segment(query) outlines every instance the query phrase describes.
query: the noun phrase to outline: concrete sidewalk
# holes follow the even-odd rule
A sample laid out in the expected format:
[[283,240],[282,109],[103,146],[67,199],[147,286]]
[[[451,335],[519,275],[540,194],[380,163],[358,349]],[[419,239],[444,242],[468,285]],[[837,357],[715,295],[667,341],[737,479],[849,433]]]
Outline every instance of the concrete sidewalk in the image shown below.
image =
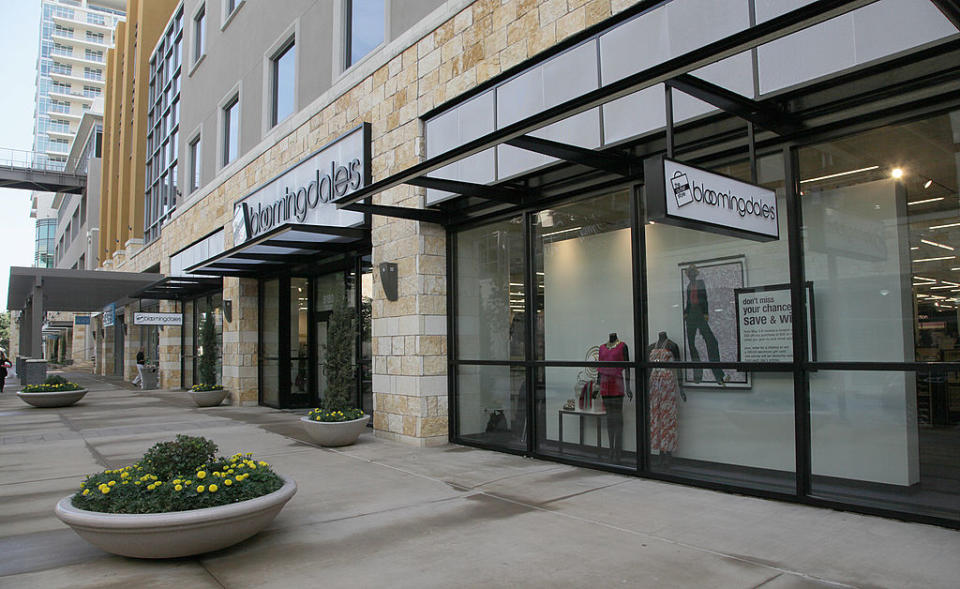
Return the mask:
[[[62,409],[34,409],[19,401],[10,385],[0,399],[0,587],[277,587],[582,587],[586,586],[788,588],[832,586],[883,587],[960,587],[960,531],[701,490],[457,446],[417,449],[363,435],[359,443],[342,451],[317,448],[302,440],[296,413],[257,407],[196,409],[183,393],[163,391],[137,392],[122,383],[69,374],[91,390],[79,405]],[[85,474],[130,463],[156,441],[170,439],[179,432],[215,439],[224,454],[248,450],[298,481],[299,491],[267,531],[235,547],[196,558],[161,561],[141,561],[108,555],[83,541],[52,515],[56,500],[74,491]]]

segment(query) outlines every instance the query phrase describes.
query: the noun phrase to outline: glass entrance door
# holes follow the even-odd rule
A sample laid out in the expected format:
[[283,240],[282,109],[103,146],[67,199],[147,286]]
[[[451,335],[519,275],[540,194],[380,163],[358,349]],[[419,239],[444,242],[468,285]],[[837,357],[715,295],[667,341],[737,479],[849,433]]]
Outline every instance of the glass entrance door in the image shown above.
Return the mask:
[[[339,271],[316,277],[314,283],[314,329],[316,345],[316,389],[318,402],[324,398],[330,386],[328,364],[330,359],[329,355],[332,350],[343,349],[342,342],[336,341],[343,337],[353,339],[353,334],[341,332],[340,323],[333,322],[337,299],[345,297],[348,303],[352,300],[346,292],[345,272]],[[353,345],[348,345],[349,349],[353,349]],[[351,364],[355,363],[351,356]]]

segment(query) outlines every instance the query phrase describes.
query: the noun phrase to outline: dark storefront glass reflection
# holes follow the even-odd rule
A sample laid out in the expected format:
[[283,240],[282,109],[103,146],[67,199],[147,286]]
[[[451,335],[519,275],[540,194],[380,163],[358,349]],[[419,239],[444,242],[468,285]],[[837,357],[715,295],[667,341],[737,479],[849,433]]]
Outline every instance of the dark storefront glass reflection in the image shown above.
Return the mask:
[[261,282],[260,307],[260,370],[259,379],[261,403],[273,407],[278,407],[280,403],[280,389],[279,374],[280,356],[279,323],[280,293],[280,282],[278,278]]
[[526,448],[526,403],[525,368],[513,366],[480,366],[462,365],[457,368],[459,397],[459,430],[463,438],[488,445],[520,449]]

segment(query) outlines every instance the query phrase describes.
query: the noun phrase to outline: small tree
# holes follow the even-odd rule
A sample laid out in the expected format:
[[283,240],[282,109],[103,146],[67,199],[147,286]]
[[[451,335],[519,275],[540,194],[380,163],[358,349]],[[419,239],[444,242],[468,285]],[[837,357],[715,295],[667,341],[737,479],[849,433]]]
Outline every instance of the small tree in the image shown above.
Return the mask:
[[355,390],[355,370],[353,364],[354,347],[356,339],[356,327],[355,314],[346,304],[346,292],[341,292],[334,296],[334,302],[327,329],[327,356],[326,360],[327,388],[322,404],[323,408],[329,411],[340,411],[354,407],[353,399]]
[[204,318],[200,328],[200,340],[203,352],[200,357],[198,370],[201,384],[217,385],[216,365],[219,351],[213,314],[213,309],[211,308],[204,314]]

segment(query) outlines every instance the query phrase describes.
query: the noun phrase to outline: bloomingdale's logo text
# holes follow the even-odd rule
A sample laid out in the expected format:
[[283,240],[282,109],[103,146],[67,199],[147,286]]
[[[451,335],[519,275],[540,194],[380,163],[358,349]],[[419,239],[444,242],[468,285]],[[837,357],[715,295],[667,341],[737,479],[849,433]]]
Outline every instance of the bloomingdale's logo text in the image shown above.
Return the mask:
[[735,211],[742,217],[752,215],[765,219],[776,220],[776,209],[752,197],[745,198],[726,192],[720,192],[707,188],[701,184],[699,186],[696,181],[691,181],[693,200],[708,205]]
[[280,224],[294,218],[299,222],[304,222],[310,210],[329,202],[359,188],[362,184],[361,163],[360,159],[353,159],[346,167],[331,161],[329,173],[321,175],[320,169],[315,170],[315,179],[308,184],[292,190],[289,186],[284,188],[284,194],[278,199],[270,204],[257,203],[255,208],[244,201],[236,205],[242,208],[248,239],[267,231]]

